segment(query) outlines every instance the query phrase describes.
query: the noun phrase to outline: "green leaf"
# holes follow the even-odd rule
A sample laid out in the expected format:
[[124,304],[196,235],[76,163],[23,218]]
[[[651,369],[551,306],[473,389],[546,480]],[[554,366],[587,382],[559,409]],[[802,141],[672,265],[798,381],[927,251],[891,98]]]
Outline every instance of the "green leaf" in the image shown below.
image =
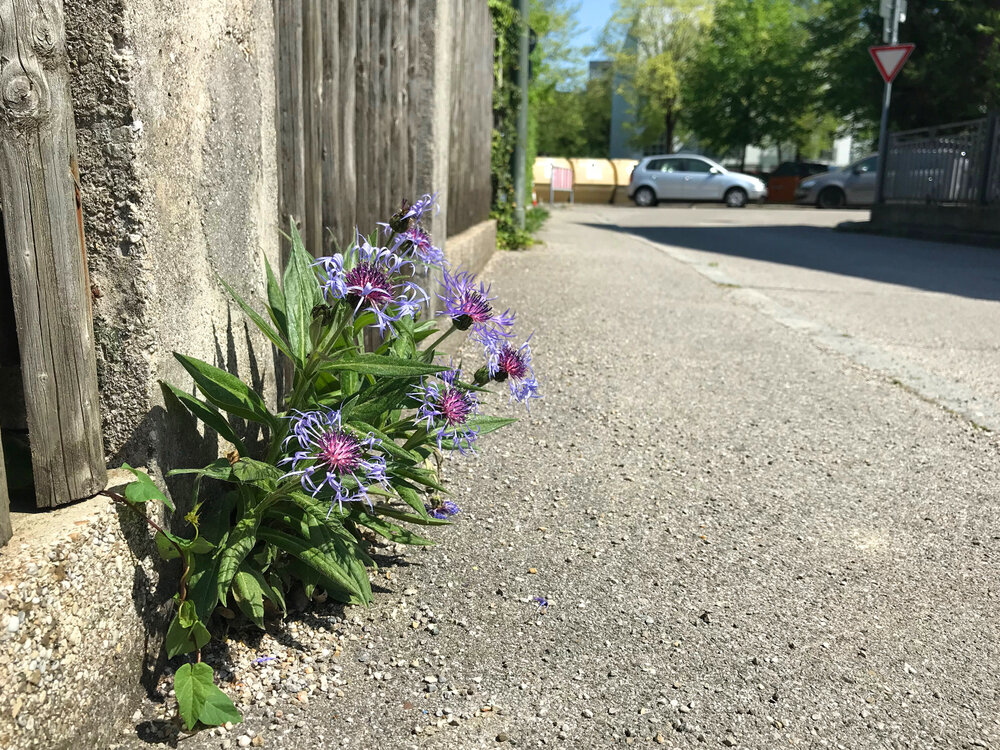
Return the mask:
[[265,254],[264,259],[267,277],[268,312],[273,322],[280,333],[287,338],[288,334],[287,328],[286,305],[285,297],[271,266]]
[[393,487],[406,504],[416,511],[419,516],[426,520],[430,518],[423,499],[419,493],[411,487],[400,483],[395,483]]
[[428,526],[452,525],[450,521],[443,519],[439,519],[429,515],[424,508],[424,515],[413,515],[389,506],[377,503],[374,507],[374,512],[380,516],[385,516],[417,525]]
[[264,629],[263,617],[264,613],[263,601],[264,597],[264,591],[257,578],[243,565],[233,578],[232,588],[237,604],[243,613],[260,628]]
[[185,553],[196,554],[204,554],[214,549],[214,545],[208,540],[199,536],[192,540],[184,539],[165,531],[157,531],[153,538],[161,557],[165,560],[175,559],[181,556],[176,547],[179,546]]
[[372,354],[355,354],[349,353],[324,362],[322,366],[324,370],[340,371],[345,370],[358,373],[386,377],[407,377],[414,378],[447,370],[448,366],[429,364],[409,359],[391,356]]
[[281,470],[270,464],[252,459],[241,457],[232,467],[233,474],[244,483],[253,485],[272,492],[283,475]]
[[519,421],[517,419],[483,415],[474,415],[467,420],[466,424],[469,428],[474,430],[479,435],[487,434]]
[[351,515],[355,518],[358,523],[368,528],[393,542],[418,546],[431,546],[436,543],[431,540],[417,535],[400,526],[360,511],[354,510]]
[[393,476],[402,477],[420,484],[445,493],[450,494],[448,490],[438,482],[436,472],[430,469],[416,466],[404,466],[393,462],[388,469],[388,473]]
[[232,468],[227,458],[218,458],[206,467],[198,469],[175,469],[168,472],[168,476],[184,475],[191,474],[208,477],[222,481],[232,481]]
[[291,356],[299,365],[304,365],[312,347],[310,334],[313,308],[322,301],[319,284],[313,264],[314,259],[305,249],[296,225],[293,220],[290,224],[291,238],[291,251],[288,259],[283,281],[283,286],[286,305],[285,309]]
[[334,556],[329,550],[324,550],[322,545],[318,548],[312,543],[319,541],[318,536],[308,541],[278,530],[264,527],[259,532],[262,538],[296,557],[321,575],[331,580],[352,594],[359,602],[366,603],[371,599],[370,587],[364,591],[353,576]]
[[211,640],[211,636],[205,625],[197,616],[194,605],[188,600],[184,600],[167,630],[165,643],[168,659],[180,654],[193,652],[202,648]]
[[219,281],[244,312],[255,324],[258,328],[271,342],[276,348],[287,356],[291,356],[289,351],[289,347],[279,334],[272,328],[270,324],[236,293],[228,283],[220,277],[217,277]]
[[199,420],[212,429],[221,437],[234,445],[241,455],[248,452],[244,443],[236,434],[224,417],[203,401],[167,383],[161,381],[161,386],[166,389]]
[[226,544],[219,555],[217,586],[219,601],[226,602],[228,590],[233,579],[246,557],[257,543],[258,535],[259,518],[255,513],[251,512],[239,520],[227,538]]
[[198,359],[174,352],[174,356],[192,377],[207,400],[218,407],[241,418],[277,428],[278,420],[268,410],[262,398],[238,378],[227,372]]
[[200,662],[192,664],[186,664],[179,668],[174,676],[174,689],[178,704],[178,710],[188,730],[192,730],[200,722],[207,726],[220,726],[227,722],[238,723],[243,719],[230,699],[214,683],[213,671],[208,664]]
[[171,501],[155,484],[145,471],[139,470],[132,467],[128,463],[123,463],[122,468],[130,472],[135,476],[136,480],[128,484],[125,489],[125,496],[128,501],[134,504],[144,504],[152,499],[164,504],[172,513],[176,509]]

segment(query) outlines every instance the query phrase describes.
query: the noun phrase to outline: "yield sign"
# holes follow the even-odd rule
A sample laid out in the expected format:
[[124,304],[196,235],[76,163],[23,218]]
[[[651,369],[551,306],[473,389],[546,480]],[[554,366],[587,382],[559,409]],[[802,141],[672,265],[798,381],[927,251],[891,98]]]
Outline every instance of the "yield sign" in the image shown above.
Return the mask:
[[869,51],[881,75],[886,83],[891,83],[897,75],[915,48],[914,44],[901,44],[869,47]]

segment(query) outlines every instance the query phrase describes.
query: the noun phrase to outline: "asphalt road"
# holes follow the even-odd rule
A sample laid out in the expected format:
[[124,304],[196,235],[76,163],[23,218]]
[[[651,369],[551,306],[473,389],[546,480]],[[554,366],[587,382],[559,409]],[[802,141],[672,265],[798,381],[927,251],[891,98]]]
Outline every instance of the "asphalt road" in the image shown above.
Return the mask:
[[829,228],[842,221],[867,220],[867,212],[765,207],[734,210],[713,207],[638,209],[617,207],[596,212],[600,220],[619,226],[621,230],[662,246],[714,279],[754,292],[745,295],[777,317],[788,316],[852,358],[993,430],[1000,430],[1000,251],[977,247],[885,237],[834,233]]
[[[454,525],[431,533],[441,543],[433,548],[380,551],[375,603],[366,610],[326,606],[229,649],[227,685],[245,709],[246,721],[223,736],[207,732],[179,744],[191,750],[258,743],[266,747],[460,750],[511,746],[598,750],[614,747],[897,750],[1000,748],[997,666],[1000,661],[1000,448],[996,435],[864,362],[896,346],[956,382],[965,372],[948,365],[964,347],[989,367],[988,321],[997,317],[992,257],[984,251],[839,235],[808,224],[850,217],[843,213],[575,207],[554,212],[536,249],[496,255],[485,275],[531,339],[544,398],[513,428],[482,437],[479,455],[448,461],[447,482],[462,510]],[[932,358],[933,343],[955,337],[954,354]],[[480,352],[464,347],[466,366],[478,367]],[[489,411],[507,413],[506,399],[498,399]]]

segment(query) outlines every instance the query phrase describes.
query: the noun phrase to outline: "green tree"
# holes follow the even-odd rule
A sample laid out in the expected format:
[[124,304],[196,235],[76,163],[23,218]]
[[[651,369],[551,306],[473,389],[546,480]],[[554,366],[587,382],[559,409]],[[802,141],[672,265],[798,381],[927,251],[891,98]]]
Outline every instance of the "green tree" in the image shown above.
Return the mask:
[[805,54],[808,41],[803,23],[805,10],[796,0],[721,0],[715,9],[712,26],[692,58],[682,82],[687,122],[701,142],[720,153],[728,153],[746,146],[802,141],[802,115],[812,107],[815,91]]
[[[977,118],[1000,107],[1000,4],[994,0],[927,0],[909,3],[908,18],[900,27],[900,40],[917,44],[916,50],[893,85],[891,128],[906,129]],[[811,36],[811,55],[816,61],[824,84],[823,97],[826,108],[873,138],[877,132],[883,84],[868,53],[868,46],[882,43],[882,24],[877,3],[866,0],[819,0],[808,26]]]
[[634,145],[642,147],[654,145],[662,139],[666,141],[667,151],[672,151],[679,124],[682,120],[684,99],[681,81],[709,21],[711,3],[704,0],[618,0],[617,6],[602,34],[601,47],[612,60],[617,91],[625,100],[633,119],[630,136]]

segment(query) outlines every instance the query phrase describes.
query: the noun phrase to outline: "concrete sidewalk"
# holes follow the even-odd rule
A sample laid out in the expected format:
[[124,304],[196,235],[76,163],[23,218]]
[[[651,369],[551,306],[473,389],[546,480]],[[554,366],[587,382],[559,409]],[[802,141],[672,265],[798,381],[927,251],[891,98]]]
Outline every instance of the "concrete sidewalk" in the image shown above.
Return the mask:
[[[997,438],[767,317],[733,293],[634,236],[592,226],[596,219],[579,210],[555,212],[544,232],[546,244],[524,253],[500,253],[484,272],[531,339],[544,398],[520,424],[482,439],[481,454],[449,463],[450,484],[463,511],[454,527],[434,532],[441,546],[385,560],[374,606],[346,611],[344,619],[312,618],[285,638],[289,651],[307,626],[343,651],[310,656],[310,669],[336,677],[337,690],[307,687],[308,704],[282,685],[248,710],[246,722],[223,737],[202,733],[184,747],[220,747],[244,733],[271,748],[464,748],[556,746],[575,750],[624,746],[779,748],[1000,748],[996,666],[1000,661],[998,581],[1000,577],[1000,459]],[[480,354],[466,348],[467,367],[478,367]],[[531,599],[537,595],[550,601],[545,613]]]

